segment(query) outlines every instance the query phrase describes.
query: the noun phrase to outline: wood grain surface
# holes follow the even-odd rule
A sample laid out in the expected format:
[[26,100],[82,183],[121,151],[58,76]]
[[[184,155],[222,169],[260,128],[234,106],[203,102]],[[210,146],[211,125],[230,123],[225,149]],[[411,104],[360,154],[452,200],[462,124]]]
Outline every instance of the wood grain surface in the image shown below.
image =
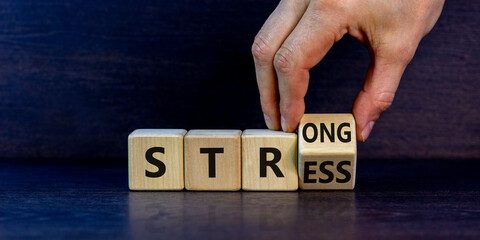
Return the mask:
[[210,191],[237,191],[241,189],[241,137],[242,131],[238,130],[191,130],[185,135],[184,142],[184,147],[185,187],[187,190]]
[[236,192],[128,192],[126,166],[93,166],[89,164],[64,165],[60,164],[21,164],[1,160],[0,165],[0,239],[207,239],[478,239],[480,235],[480,206],[478,202],[480,195],[480,161],[453,159],[412,160],[406,159],[386,159],[364,162],[364,167],[358,169],[358,179],[355,191]]
[[242,190],[265,191],[292,191],[297,190],[298,186],[297,159],[297,134],[293,133],[286,133],[282,131],[274,131],[263,129],[248,129],[243,131],[242,138]]
[[[196,128],[231,129],[265,128],[250,50],[255,35],[278,2],[273,0],[218,0],[208,1],[186,0],[145,2],[121,0],[114,1],[46,0],[0,0],[0,146],[0,156],[5,158],[40,159],[60,159],[64,161],[102,161],[122,159],[126,162],[127,150],[125,143],[129,132],[139,128],[171,128],[192,129]],[[476,0],[446,1],[443,13],[433,31],[421,42],[415,57],[406,70],[393,105],[376,124],[367,142],[358,146],[358,159],[372,158],[380,159],[429,158],[480,159],[480,57],[480,2]],[[345,36],[311,72],[311,80],[306,99],[306,112],[317,113],[349,112],[362,83],[369,62],[368,51],[352,37]]]
[[129,190],[183,190],[184,186],[184,136],[187,131],[182,129],[137,129],[130,134],[128,138],[128,158]]

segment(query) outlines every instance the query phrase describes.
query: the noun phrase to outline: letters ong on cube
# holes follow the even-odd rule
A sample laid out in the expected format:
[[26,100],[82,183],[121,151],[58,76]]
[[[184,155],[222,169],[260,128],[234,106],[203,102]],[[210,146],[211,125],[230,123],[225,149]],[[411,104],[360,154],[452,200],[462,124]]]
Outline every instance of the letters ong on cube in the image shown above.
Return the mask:
[[260,129],[234,130],[192,130],[188,131],[181,129],[139,129],[132,132],[128,138],[129,190],[179,190],[183,189],[201,191],[236,191],[242,189],[248,191],[294,191],[299,188],[303,190],[340,189],[353,189],[355,185],[356,159],[355,121],[352,114],[304,114],[298,127],[298,134]]

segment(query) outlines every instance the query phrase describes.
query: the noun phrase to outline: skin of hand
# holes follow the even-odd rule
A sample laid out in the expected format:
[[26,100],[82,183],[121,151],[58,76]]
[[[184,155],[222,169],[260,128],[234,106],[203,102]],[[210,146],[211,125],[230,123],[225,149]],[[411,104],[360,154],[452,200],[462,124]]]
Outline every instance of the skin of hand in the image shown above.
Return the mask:
[[321,61],[333,44],[338,41],[347,33],[359,40],[369,51],[371,60],[362,89],[354,102],[352,111],[356,120],[357,139],[364,142],[369,135],[376,120],[392,103],[404,70],[414,55],[420,41],[433,27],[442,12],[444,0],[305,0],[282,0],[266,21],[255,38],[252,48],[261,103],[267,127],[274,130],[282,129],[287,132],[292,132],[296,129],[305,109],[304,98],[307,91],[309,79],[309,70]]

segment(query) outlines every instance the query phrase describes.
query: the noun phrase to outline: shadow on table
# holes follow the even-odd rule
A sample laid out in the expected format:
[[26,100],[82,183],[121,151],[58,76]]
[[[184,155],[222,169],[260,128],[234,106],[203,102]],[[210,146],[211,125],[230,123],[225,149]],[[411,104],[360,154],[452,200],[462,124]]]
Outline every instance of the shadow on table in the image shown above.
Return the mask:
[[[231,193],[219,192],[130,192],[129,197],[129,215],[130,233],[137,238],[141,239],[155,237],[192,238],[216,237],[221,238],[259,238],[263,237],[284,239],[303,236],[322,237],[341,235],[346,237],[353,234],[355,218],[355,192],[235,192]],[[316,229],[320,227],[323,231],[303,231],[307,229]]]

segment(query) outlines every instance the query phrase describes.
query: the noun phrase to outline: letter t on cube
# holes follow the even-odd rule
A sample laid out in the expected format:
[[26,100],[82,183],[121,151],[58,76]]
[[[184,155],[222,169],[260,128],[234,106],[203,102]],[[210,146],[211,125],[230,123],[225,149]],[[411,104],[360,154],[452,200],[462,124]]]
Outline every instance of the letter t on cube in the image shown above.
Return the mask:
[[184,150],[185,158],[185,186],[187,190],[208,191],[236,191],[241,189],[241,135],[242,131],[238,130],[190,130],[185,137],[185,146]]

